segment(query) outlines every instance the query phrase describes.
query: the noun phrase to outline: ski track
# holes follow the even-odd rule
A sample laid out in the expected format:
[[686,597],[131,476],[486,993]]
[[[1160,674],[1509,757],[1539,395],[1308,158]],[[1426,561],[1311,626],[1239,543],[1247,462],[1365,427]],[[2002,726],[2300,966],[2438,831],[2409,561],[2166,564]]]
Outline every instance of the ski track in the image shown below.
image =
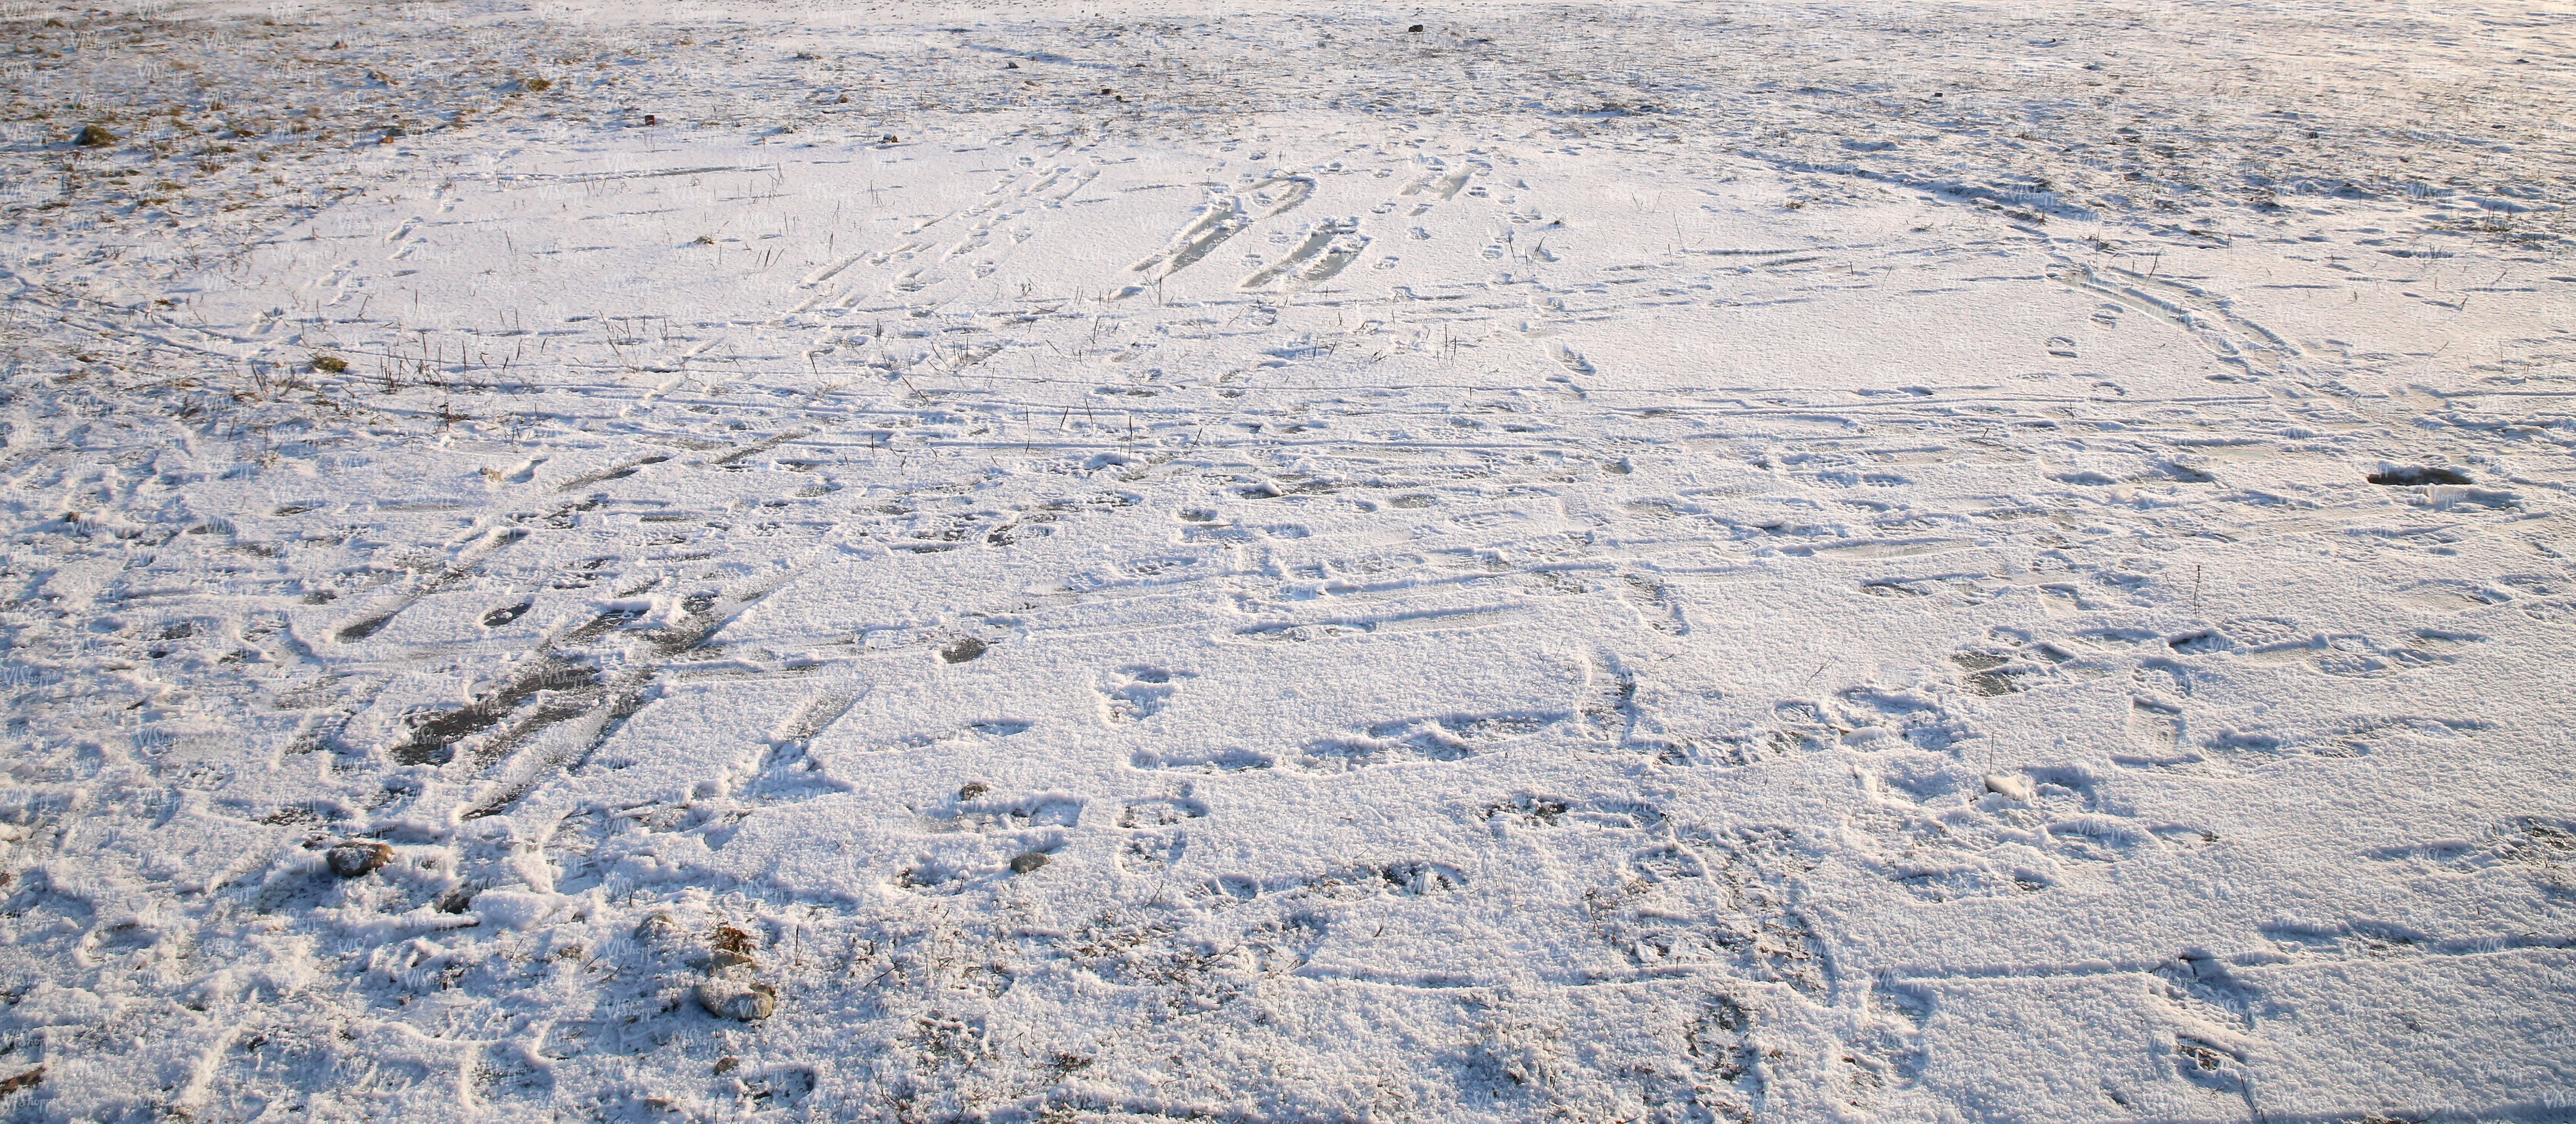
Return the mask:
[[[576,123],[528,93],[482,94],[490,124],[420,125],[442,76],[370,69],[337,88],[403,131],[313,160],[365,186],[288,203],[233,160],[187,202],[9,197],[6,440],[10,772],[0,791],[0,1110],[15,1119],[1536,1119],[1741,1121],[2558,1119],[2576,1086],[2565,1036],[2576,947],[2576,801],[2560,655],[2576,625],[2568,251],[2526,109],[2500,104],[2483,165],[2401,170],[2379,120],[2221,107],[2202,138],[2070,91],[2112,80],[2153,109],[2197,97],[2135,57],[2067,55],[2039,22],[1961,11],[1945,106],[1843,57],[1737,63],[1763,96],[1572,78],[1701,65],[1697,35],[1741,51],[1790,34],[1683,13],[1354,15],[1010,16],[1015,34],[933,13],[734,28],[579,4],[561,26],[474,6],[387,32],[417,46],[454,19],[459,59],[632,59],[623,89],[558,62],[557,94],[637,105]],[[2131,54],[2242,51],[2244,104],[2290,105],[2320,32],[2225,49],[2127,15],[2080,17]],[[103,96],[158,76],[120,16],[68,16],[50,60]],[[2564,21],[2483,8],[2479,33],[2535,101],[2564,108]],[[361,36],[329,13],[223,15],[138,24],[223,29],[226,64]],[[2424,16],[2356,18],[2348,65],[2380,75],[2422,48]],[[2340,127],[2353,164],[2253,147]],[[0,159],[93,178],[27,132]],[[1855,36],[1897,52],[1906,18],[1859,7]],[[303,145],[285,93],[276,120],[233,143]],[[2251,204],[2192,194],[2237,174],[2265,179]],[[1189,100],[1235,73],[1222,122]]]

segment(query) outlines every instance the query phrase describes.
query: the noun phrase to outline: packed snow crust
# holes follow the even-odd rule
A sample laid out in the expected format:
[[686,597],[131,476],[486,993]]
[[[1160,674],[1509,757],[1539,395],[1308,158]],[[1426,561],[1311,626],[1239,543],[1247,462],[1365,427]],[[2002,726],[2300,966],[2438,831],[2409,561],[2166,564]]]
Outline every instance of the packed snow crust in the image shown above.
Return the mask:
[[2451,1121],[2576,1119],[2576,720],[2569,106],[2576,8],[2338,4],[919,5],[468,3],[8,8],[0,47],[7,770],[0,795],[0,1113],[13,1120]]

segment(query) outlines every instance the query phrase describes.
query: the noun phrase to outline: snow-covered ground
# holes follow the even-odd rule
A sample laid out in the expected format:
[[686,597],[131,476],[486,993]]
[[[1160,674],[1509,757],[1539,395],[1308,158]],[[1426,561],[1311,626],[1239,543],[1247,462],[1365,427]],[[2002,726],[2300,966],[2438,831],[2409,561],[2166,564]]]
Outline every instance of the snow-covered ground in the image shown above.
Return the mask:
[[0,22],[0,234],[7,772],[0,803],[0,1112],[15,1120],[2423,1121],[2576,1119],[2576,529],[2576,261],[2568,218],[2576,6],[2359,4],[903,5],[471,3],[10,8]]

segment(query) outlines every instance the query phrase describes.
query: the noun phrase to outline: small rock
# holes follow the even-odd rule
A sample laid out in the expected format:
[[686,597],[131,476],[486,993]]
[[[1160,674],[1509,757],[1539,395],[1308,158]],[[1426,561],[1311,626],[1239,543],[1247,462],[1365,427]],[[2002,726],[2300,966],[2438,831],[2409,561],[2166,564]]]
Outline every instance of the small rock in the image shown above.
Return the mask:
[[2001,795],[2012,801],[2027,803],[2036,795],[2031,784],[2025,777],[2007,774],[1990,774],[1983,779],[1988,791]]
[[774,1014],[777,1003],[774,990],[769,985],[756,983],[741,991],[720,983],[698,984],[693,990],[697,1003],[711,1015],[747,1022],[762,1020]]
[[2365,479],[2371,484],[2385,486],[2417,486],[2437,484],[2468,485],[2472,483],[2471,478],[2457,469],[2439,466],[2401,466],[2383,462],[2379,471],[2368,474]]
[[1014,874],[1028,874],[1044,867],[1050,861],[1048,855],[1038,852],[1028,852],[1011,859],[1010,868]]
[[326,864],[333,874],[344,879],[361,877],[386,865],[393,857],[394,853],[391,847],[380,842],[359,841],[344,843],[331,849],[326,856]]

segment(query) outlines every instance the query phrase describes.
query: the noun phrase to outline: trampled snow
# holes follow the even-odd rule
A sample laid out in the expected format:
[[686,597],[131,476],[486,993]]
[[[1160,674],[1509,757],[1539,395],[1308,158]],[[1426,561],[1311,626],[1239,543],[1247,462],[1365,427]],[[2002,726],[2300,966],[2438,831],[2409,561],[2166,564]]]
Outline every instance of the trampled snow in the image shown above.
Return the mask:
[[2576,15],[2531,6],[1736,4],[1128,7],[474,3],[10,9],[0,268],[6,275],[7,779],[0,787],[0,1111],[22,1120],[2544,1121],[2576,1114],[2576,776],[2567,667],[2576,612],[2567,106]]

